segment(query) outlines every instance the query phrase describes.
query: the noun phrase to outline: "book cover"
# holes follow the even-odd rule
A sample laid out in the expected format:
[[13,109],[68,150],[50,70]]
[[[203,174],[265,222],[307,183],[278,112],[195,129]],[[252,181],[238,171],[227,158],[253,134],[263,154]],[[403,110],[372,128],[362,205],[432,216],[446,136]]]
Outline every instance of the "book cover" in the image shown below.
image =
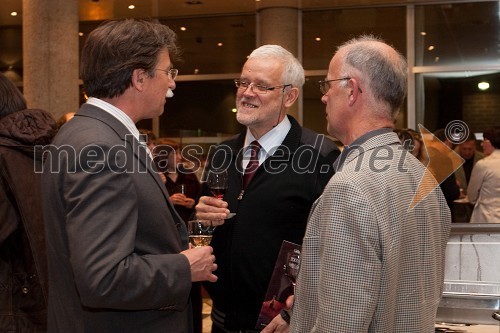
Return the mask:
[[299,267],[301,246],[291,242],[283,241],[266,294],[256,325],[256,329],[264,329],[274,317],[280,313],[281,309],[285,306],[285,302],[288,297],[294,293],[294,286]]

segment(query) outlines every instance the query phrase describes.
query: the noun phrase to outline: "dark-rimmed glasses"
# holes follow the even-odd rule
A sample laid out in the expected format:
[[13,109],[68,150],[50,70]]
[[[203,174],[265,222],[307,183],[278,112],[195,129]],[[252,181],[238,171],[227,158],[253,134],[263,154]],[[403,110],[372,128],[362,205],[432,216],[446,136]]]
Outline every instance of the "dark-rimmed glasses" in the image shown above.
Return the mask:
[[178,74],[178,69],[172,68],[167,70],[163,69],[161,69],[157,68],[156,70],[162,71],[166,73],[172,80],[175,80]]
[[320,92],[324,95],[328,92],[330,88],[330,84],[328,83],[338,81],[349,80],[352,78],[350,77],[345,77],[343,78],[327,80],[322,80],[318,81],[319,85]]
[[263,85],[251,83],[252,82],[244,81],[239,79],[235,79],[234,81],[237,88],[240,89],[245,90],[251,87],[251,88],[254,93],[261,94],[265,94],[269,91],[273,91],[277,88],[283,88],[283,89],[289,86],[292,86],[292,84],[281,85],[269,87]]

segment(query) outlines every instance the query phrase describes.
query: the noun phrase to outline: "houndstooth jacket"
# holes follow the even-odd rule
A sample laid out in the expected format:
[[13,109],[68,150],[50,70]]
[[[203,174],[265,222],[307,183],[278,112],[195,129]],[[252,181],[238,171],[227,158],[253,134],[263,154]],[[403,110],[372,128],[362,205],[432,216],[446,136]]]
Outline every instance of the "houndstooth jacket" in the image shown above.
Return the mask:
[[293,333],[318,332],[326,333],[397,332],[434,332],[435,316],[441,295],[444,276],[444,259],[451,221],[450,211],[438,186],[414,208],[409,207],[426,168],[401,146],[397,135],[387,128],[366,134],[340,156],[338,170],[312,208],[303,244],[302,256],[290,329]]

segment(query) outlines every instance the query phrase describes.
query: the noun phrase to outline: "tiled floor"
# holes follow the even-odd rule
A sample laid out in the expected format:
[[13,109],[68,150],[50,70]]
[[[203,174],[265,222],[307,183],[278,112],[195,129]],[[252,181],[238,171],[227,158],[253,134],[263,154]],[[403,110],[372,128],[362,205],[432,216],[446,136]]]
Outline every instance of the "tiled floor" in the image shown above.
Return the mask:
[[210,316],[212,301],[210,298],[203,298],[202,319],[202,332],[205,333],[211,333],[211,328],[212,324]]

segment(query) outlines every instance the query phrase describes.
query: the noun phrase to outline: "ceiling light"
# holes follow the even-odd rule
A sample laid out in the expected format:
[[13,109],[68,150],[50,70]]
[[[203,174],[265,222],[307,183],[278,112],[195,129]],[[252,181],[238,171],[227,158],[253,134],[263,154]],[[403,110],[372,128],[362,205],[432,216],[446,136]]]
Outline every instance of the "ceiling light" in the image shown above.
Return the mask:
[[[234,114],[235,112],[236,114],[237,110],[236,108],[232,108],[231,110]],[[258,1],[260,0],[255,0]]]
[[434,60],[436,63],[440,61],[440,57],[435,57],[435,60]]
[[428,34],[424,31],[423,31],[421,32],[420,33],[421,36],[425,36]]
[[183,26],[184,27],[180,27],[181,32],[182,31],[186,31],[187,29],[187,28]]
[[199,69],[195,68],[197,69],[194,69],[194,74],[199,74]]
[[316,41],[318,42],[322,40],[321,39],[320,37],[316,37],[315,40]]
[[80,37],[84,36],[84,33],[83,32],[79,32],[78,34]]
[[479,89],[484,91],[485,90],[489,89],[490,85],[488,82],[483,82],[485,81],[478,83],[478,87]]
[[435,47],[432,45],[428,47],[429,52],[430,51],[434,50]]
[[14,11],[9,14],[12,16],[16,16],[19,14],[15,11]]
[[216,43],[218,44],[216,45],[220,47],[224,45],[223,44],[222,42],[218,42],[220,43]]
[[133,9],[135,9],[135,5],[132,4],[127,7],[132,10]]

